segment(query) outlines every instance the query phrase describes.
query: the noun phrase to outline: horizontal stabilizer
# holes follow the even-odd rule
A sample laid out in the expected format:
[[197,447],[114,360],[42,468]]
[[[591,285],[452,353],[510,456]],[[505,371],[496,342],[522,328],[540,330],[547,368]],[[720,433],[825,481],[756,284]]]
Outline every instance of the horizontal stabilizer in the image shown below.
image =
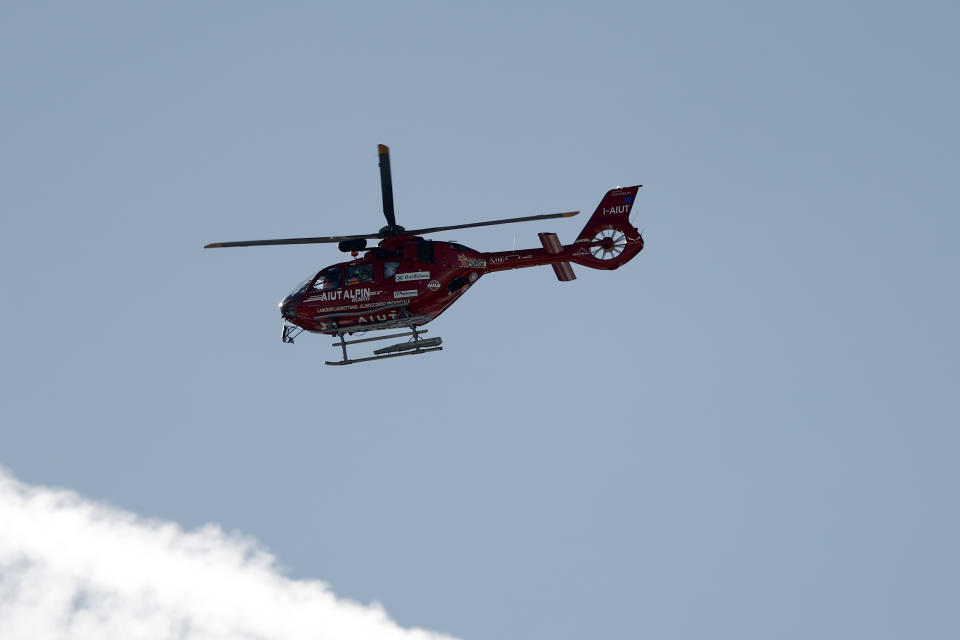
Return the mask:
[[[561,253],[563,248],[556,234],[554,233],[539,233],[538,235],[547,254],[552,255],[556,255]],[[559,281],[564,282],[574,280],[576,277],[569,262],[564,261],[551,264]]]
[[563,261],[565,262],[553,263],[552,266],[559,281],[563,282],[575,280],[576,276],[573,271],[572,267],[569,262]]

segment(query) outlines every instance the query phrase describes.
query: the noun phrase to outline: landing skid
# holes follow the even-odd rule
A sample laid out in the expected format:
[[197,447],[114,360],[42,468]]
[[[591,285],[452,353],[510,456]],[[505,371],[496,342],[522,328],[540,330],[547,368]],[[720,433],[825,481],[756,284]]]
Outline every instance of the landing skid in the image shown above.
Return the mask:
[[358,324],[341,327],[336,324],[336,320],[333,321],[333,327],[322,332],[326,334],[335,336],[381,330],[403,328],[410,328],[423,325],[430,321],[432,317],[425,315],[400,315],[398,317],[378,322]]
[[[438,337],[426,339],[420,336],[428,330],[418,330],[416,324],[409,324],[410,332],[350,340],[345,340],[344,334],[349,333],[345,330],[337,333],[339,340],[331,345],[335,347],[341,347],[343,354],[343,359],[339,361],[325,361],[325,364],[337,366],[397,357],[416,355],[442,350],[442,339]],[[413,336],[410,340],[374,350],[374,356],[352,359],[347,356],[347,345],[388,339],[407,336]],[[389,327],[380,328],[395,328],[397,324],[393,324]]]

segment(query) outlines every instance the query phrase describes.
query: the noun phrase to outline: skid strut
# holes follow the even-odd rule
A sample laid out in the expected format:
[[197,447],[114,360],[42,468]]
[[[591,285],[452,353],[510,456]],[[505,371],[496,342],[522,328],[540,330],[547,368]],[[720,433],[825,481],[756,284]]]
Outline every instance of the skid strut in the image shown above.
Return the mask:
[[[352,340],[346,340],[343,333],[338,334],[339,341],[331,344],[335,347],[342,347],[343,359],[339,361],[324,361],[328,365],[343,365],[389,358],[422,354],[442,350],[442,341],[440,337],[425,339],[420,336],[428,330],[418,330],[415,325],[411,325],[409,332]],[[388,339],[411,336],[411,340],[374,350],[374,356],[350,359],[347,353],[347,345]]]
[[292,344],[294,343],[294,339],[305,330],[299,327],[292,326],[284,322],[282,326],[282,334],[281,338],[283,343]]

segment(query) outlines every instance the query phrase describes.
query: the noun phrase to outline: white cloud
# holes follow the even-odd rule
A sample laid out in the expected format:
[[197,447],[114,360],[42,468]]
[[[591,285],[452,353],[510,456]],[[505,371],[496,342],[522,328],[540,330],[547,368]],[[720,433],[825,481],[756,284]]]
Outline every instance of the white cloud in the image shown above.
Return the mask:
[[69,491],[24,485],[0,468],[0,637],[4,640],[88,639],[159,640],[337,639],[434,640],[449,637],[421,629],[404,629],[397,625],[378,604],[364,605],[336,597],[324,582],[293,580],[279,573],[273,557],[250,539],[226,534],[212,524],[188,533],[172,523],[144,519],[122,510],[98,504]]

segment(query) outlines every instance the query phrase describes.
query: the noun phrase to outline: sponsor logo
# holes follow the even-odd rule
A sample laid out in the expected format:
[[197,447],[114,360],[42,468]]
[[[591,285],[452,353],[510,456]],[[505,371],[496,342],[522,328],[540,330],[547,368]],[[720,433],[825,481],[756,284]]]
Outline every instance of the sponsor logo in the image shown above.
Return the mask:
[[465,267],[481,268],[486,267],[486,261],[482,259],[469,258],[461,253],[458,257],[460,266]]
[[435,280],[431,280],[427,285],[427,288],[432,291],[436,291],[440,289],[441,285],[439,281]]
[[430,272],[424,271],[419,272],[399,273],[395,274],[395,282],[404,282],[422,280],[430,280]]
[[471,283],[476,282],[476,281],[479,277],[479,275],[475,272],[471,272],[469,276],[469,280]]
[[394,298],[404,298],[415,297],[419,292],[415,289],[411,290],[394,291]]

